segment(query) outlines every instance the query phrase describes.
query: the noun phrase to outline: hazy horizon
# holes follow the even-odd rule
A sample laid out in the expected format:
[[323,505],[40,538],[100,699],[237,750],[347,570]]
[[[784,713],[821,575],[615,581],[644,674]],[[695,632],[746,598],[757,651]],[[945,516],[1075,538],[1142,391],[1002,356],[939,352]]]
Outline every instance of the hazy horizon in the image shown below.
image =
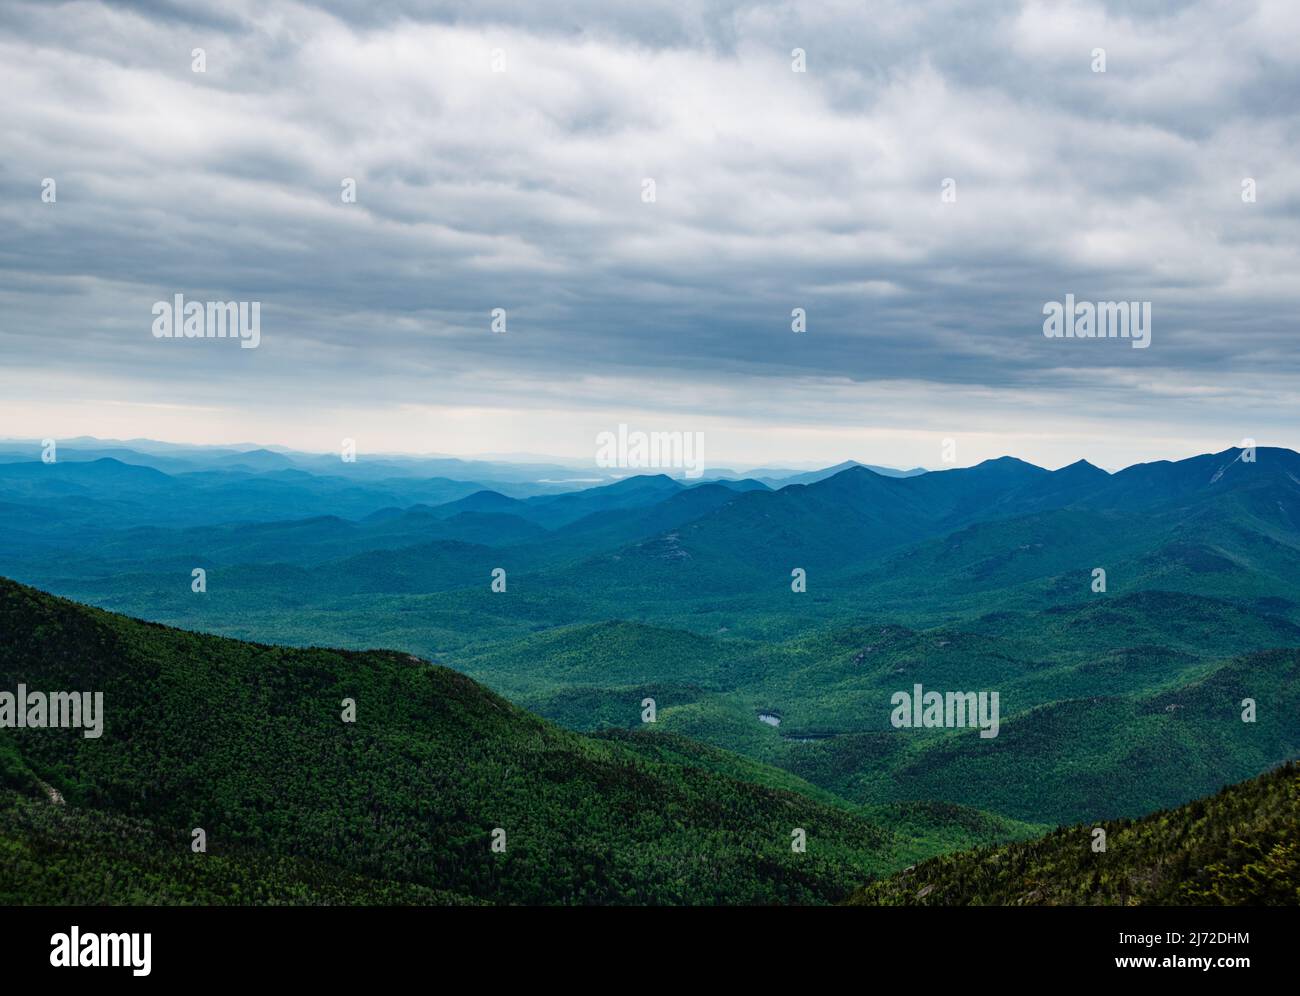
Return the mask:
[[[922,470],[929,472],[968,468],[990,460],[1010,457],[1054,472],[1083,460],[1111,474],[1142,463],[1168,462],[1221,453],[1241,447],[1235,444],[1216,449],[1174,457],[1160,457],[1109,467],[1081,456],[1057,465],[1041,464],[1014,453],[1000,453],[969,462],[931,465],[892,465],[879,460],[848,455],[827,462],[802,460],[772,461],[762,464],[749,464],[710,459],[705,462],[706,470],[735,472],[746,474],[767,470],[792,471],[803,473],[827,469],[847,462],[903,472]],[[456,453],[437,451],[393,451],[357,452],[356,460],[450,460],[517,465],[554,465],[577,472],[588,471],[599,476],[571,481],[588,480],[594,484],[607,483],[608,478],[663,474],[681,478],[681,467],[601,468],[588,457],[540,453]],[[338,457],[338,450],[307,450],[272,442],[258,442],[245,439],[211,443],[196,443],[152,437],[112,438],[81,434],[54,439],[62,447],[87,442],[108,447],[132,449],[134,443],[141,455],[152,455],[146,450],[137,448],[142,443],[183,451],[190,448],[248,452],[262,450],[313,457]],[[33,459],[38,459],[42,439],[0,436],[0,446],[7,444],[31,446]],[[1271,448],[1256,441],[1256,449]]]

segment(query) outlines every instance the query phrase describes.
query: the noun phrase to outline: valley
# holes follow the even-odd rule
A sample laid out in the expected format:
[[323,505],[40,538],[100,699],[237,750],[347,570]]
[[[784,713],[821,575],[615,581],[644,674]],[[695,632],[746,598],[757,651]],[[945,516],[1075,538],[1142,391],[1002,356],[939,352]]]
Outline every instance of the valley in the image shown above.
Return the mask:
[[[784,869],[774,878],[727,857],[728,901],[836,902],[870,876],[969,845],[1025,838],[1050,827],[1133,818],[1209,796],[1300,754],[1300,455],[1264,448],[1250,464],[1233,451],[1109,474],[1081,463],[1052,472],[1007,458],[965,469],[889,477],[856,465],[804,483],[638,477],[580,491],[519,495],[525,484],[323,477],[301,469],[168,472],[107,457],[61,466],[0,462],[0,503],[8,509],[0,567],[10,611],[10,627],[34,610],[51,631],[118,633],[106,646],[150,648],[116,660],[135,669],[136,690],[109,685],[109,743],[116,698],[141,725],[132,752],[44,751],[27,735],[4,729],[12,826],[40,835],[30,799],[48,784],[75,812],[133,820],[143,841],[223,812],[220,839],[251,854],[313,854],[417,902],[427,888],[467,901],[724,901],[673,853],[736,845]],[[996,695],[997,722],[895,724],[896,697],[919,687],[942,694]],[[560,876],[553,885],[502,880],[475,842],[496,813],[517,813],[528,861]],[[613,837],[559,844],[569,809],[602,827],[643,791],[698,820],[660,840],[658,803]],[[263,773],[206,768],[255,734],[280,771],[313,771],[312,788]],[[329,735],[327,703],[360,689],[360,716],[385,716],[383,728]],[[245,495],[230,508],[277,513],[255,521],[196,513],[199,494]],[[819,872],[796,874],[783,854],[792,826],[807,829]],[[12,685],[46,669],[35,638],[23,656],[9,650],[3,677]],[[179,503],[196,521],[160,527],[146,513],[154,502]],[[498,713],[518,727],[464,744],[470,730]],[[585,885],[551,867],[559,853],[596,870]],[[633,852],[675,868],[676,887],[637,864]],[[721,793],[739,824],[708,815],[705,800]],[[438,846],[411,833],[431,818],[446,830]],[[184,761],[175,771],[144,762],[138,751]],[[35,588],[122,615],[111,617],[36,593]],[[554,812],[523,805],[535,792],[554,801]],[[192,568],[207,571],[207,592],[191,590]],[[791,568],[806,569],[807,590],[791,584]],[[467,870],[444,875],[451,853]],[[156,631],[123,615],[179,629]],[[287,883],[315,873],[292,867]]]

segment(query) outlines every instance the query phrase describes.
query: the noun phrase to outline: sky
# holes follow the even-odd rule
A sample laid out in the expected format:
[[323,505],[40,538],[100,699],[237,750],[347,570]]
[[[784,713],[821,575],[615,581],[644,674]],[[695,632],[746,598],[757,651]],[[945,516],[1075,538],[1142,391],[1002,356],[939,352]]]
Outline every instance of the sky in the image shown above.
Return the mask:
[[[354,438],[359,452],[594,454],[597,434],[618,430],[702,432],[709,465],[743,467],[865,462],[906,467],[960,465],[1008,453],[1051,468],[1085,458],[1107,468],[1221,450],[1247,439],[1299,449],[1300,3],[1278,2],[761,2],[556,0],[553,4],[420,2],[4,3],[0,15],[0,437],[140,437],[198,443],[249,441],[327,452]],[[181,293],[186,300],[259,302],[258,348],[227,339],[155,337],[153,307]],[[1044,305],[1075,300],[1151,302],[1151,341],[1045,337]]]

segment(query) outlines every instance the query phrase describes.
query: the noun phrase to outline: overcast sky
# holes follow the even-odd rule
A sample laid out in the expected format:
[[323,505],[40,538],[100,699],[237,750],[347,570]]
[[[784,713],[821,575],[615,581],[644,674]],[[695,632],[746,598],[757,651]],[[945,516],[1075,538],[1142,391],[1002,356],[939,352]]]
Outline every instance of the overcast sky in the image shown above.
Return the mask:
[[[181,3],[2,3],[0,23],[0,437],[143,436],[176,441],[267,443],[330,451],[346,436],[368,451],[592,455],[596,433],[618,428],[704,431],[711,466],[856,460],[939,467],[942,439],[955,439],[960,465],[1008,453],[1053,467],[1084,457],[1108,468],[1256,442],[1300,448],[1300,45],[1300,3],[1265,3],[763,2],[640,1],[216,3],[200,16]],[[1152,345],[1043,337],[1043,305],[1066,298],[1152,302]],[[154,338],[152,305],[179,292],[191,300],[261,301],[261,343]],[[507,332],[490,331],[492,309],[506,309]],[[793,308],[806,309],[807,332],[791,332]],[[356,204],[341,198],[343,178],[356,179]],[[805,51],[806,72],[792,71],[793,49]],[[41,199],[44,179],[56,180],[56,201]],[[956,201],[941,199],[944,178],[955,180]]]

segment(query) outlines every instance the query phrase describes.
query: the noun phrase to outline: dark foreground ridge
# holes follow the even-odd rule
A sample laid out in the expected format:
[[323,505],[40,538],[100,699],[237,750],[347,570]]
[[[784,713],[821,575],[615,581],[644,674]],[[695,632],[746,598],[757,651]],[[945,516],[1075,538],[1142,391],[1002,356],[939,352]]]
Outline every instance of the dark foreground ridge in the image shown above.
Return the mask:
[[[1152,905],[1163,906],[1300,905],[1300,764],[1290,762],[1262,776],[1225,788],[1216,795],[1136,820],[1122,820],[1062,829],[1037,840],[972,850],[936,858],[857,891],[849,905]],[[1097,827],[1105,831],[1106,851],[1100,854],[1092,849]]]

